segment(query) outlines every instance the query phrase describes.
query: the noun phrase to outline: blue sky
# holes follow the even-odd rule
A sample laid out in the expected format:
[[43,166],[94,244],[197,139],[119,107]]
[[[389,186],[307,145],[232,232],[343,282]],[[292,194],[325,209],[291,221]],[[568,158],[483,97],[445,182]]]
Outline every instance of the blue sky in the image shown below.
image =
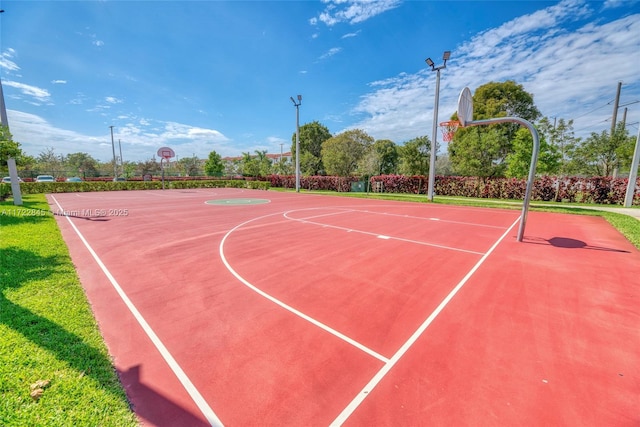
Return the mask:
[[235,156],[247,151],[266,150],[271,154],[289,150],[295,127],[295,108],[289,98],[301,93],[300,124],[318,120],[334,134],[353,128],[363,129],[376,139],[390,139],[399,144],[421,135],[431,136],[436,75],[423,61],[430,56],[439,66],[444,50],[451,50],[451,58],[441,75],[439,121],[447,120],[455,110],[459,92],[466,86],[474,89],[488,82],[512,79],[525,87],[544,116],[576,120],[573,127],[579,137],[609,129],[617,83],[623,81],[621,104],[628,104],[627,121],[631,135],[637,134],[640,113],[640,43],[640,2],[631,0],[583,1],[360,1],[344,0],[306,1],[50,1],[0,0],[0,70],[11,133],[27,153],[34,156],[51,147],[60,155],[83,151],[102,161],[112,160],[110,126],[114,126],[114,141],[120,140],[125,161],[149,160],[162,145],[172,147],[179,158],[194,155],[203,158],[214,150],[223,156]]

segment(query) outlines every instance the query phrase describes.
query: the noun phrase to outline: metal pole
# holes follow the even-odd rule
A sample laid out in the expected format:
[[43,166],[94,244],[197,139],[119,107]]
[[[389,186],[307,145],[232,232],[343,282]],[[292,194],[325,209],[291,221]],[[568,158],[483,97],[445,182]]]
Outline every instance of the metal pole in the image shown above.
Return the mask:
[[163,163],[164,157],[162,157],[161,160],[161,173],[162,187],[163,191],[165,189],[164,174],[164,167]]
[[119,143],[120,160],[121,172],[123,176],[124,174],[124,170],[122,154],[121,142],[120,138],[118,141]]
[[640,127],[639,129],[635,146],[633,159],[629,175],[629,178],[625,196],[624,207],[628,208],[632,206],[635,190],[638,170],[638,166],[640,161]]
[[619,108],[619,103],[621,90],[622,82],[620,82],[622,81],[618,82],[617,91],[615,99],[614,104],[612,119],[611,130],[610,136],[612,139],[615,131],[617,116],[617,112]]
[[114,173],[114,181],[116,180],[117,176],[117,164],[116,160],[115,147],[113,133],[113,127],[115,126],[108,126],[110,127],[111,135],[112,149],[113,153]]
[[533,140],[533,145],[531,161],[526,189],[524,199],[520,223],[517,237],[517,241],[521,242],[523,239],[530,199],[533,187],[540,145],[539,135],[535,127],[528,121],[524,119],[516,117],[506,117],[502,118],[497,118],[467,122],[464,126],[471,126],[486,125],[510,122],[518,123],[526,127],[530,130]]
[[299,108],[300,104],[297,104],[296,107],[296,192],[300,192],[300,157],[299,124]]
[[296,108],[296,172],[295,170],[296,178],[296,192],[300,192],[300,157],[299,134],[299,107],[301,104],[302,95],[297,95],[297,103],[292,96],[290,98]]
[[[15,206],[20,206],[23,204],[20,185],[18,178],[17,168],[16,163],[14,158],[10,157],[7,160],[7,164],[11,181],[11,189],[13,197],[13,202]],[[9,133],[9,127],[3,93],[1,78],[0,81],[0,125],[5,126],[7,130],[7,138]]]
[[437,68],[436,79],[435,98],[432,133],[432,140],[430,154],[430,161],[428,189],[428,200],[433,201],[434,197],[435,175],[436,146],[437,144],[438,116],[439,95],[440,75],[440,68]]

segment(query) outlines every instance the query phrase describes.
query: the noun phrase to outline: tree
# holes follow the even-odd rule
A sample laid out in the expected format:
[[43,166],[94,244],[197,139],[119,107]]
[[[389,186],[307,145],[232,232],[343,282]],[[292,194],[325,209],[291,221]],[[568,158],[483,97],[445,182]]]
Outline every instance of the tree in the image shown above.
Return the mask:
[[301,148],[300,164],[300,168],[301,174],[308,176],[318,175],[322,175],[324,172],[324,167],[322,162],[321,157],[313,155],[310,151],[303,151]]
[[216,176],[218,177],[223,175],[224,169],[224,165],[221,156],[215,151],[210,152],[207,160],[204,166],[205,174],[208,176]]
[[186,176],[195,176],[199,175],[200,169],[200,162],[196,155],[189,157],[184,157],[178,160],[177,163],[178,169]]
[[[459,129],[449,145],[449,153],[452,166],[456,172],[467,175],[488,176],[504,176],[506,169],[506,158],[513,150],[512,143],[520,127],[517,123],[507,123],[487,126],[478,126]],[[533,96],[524,90],[523,86],[509,80],[505,82],[491,82],[479,87],[473,95],[474,113],[474,120],[514,116],[533,122],[539,117],[540,113],[533,101]]]
[[339,176],[348,176],[355,172],[358,164],[374,141],[372,137],[362,130],[354,129],[342,133],[323,142],[321,155],[327,174]]
[[66,156],[65,162],[67,171],[72,173],[74,175],[86,177],[86,176],[93,177],[98,176],[97,161],[87,153],[79,152],[77,153],[72,153]]
[[401,174],[406,175],[428,175],[429,171],[431,142],[427,136],[420,136],[404,143],[404,145],[399,147],[399,169]]
[[575,165],[571,162],[571,158],[581,139],[574,137],[573,126],[573,119],[566,122],[562,117],[558,120],[554,119],[553,125],[547,117],[543,117],[536,125],[542,139],[544,138],[550,146],[555,148],[559,156],[559,167],[557,171],[560,175],[569,175],[576,172]]
[[[506,176],[509,177],[523,178],[528,177],[533,149],[533,139],[529,129],[521,128],[517,133],[513,143],[513,152],[507,156],[507,163]],[[549,175],[557,173],[560,167],[560,154],[556,147],[547,143],[546,138],[542,137],[540,140],[540,148],[536,170],[537,174]]]
[[56,154],[53,147],[47,147],[44,151],[40,152],[36,159],[36,163],[37,169],[41,172],[51,174],[55,176],[61,175],[63,167],[64,156]]
[[448,148],[451,165],[456,174],[467,176],[478,176],[480,177],[503,176],[506,168],[503,157],[501,153],[501,145],[500,141],[503,137],[502,131],[494,126],[490,126],[483,128],[477,126],[466,129],[459,129],[454,137]]
[[376,173],[383,174],[389,174],[397,172],[399,155],[397,144],[390,140],[378,140],[374,142],[373,148],[377,156],[379,163],[379,169]]
[[267,150],[255,150],[256,156],[256,160],[258,167],[258,176],[264,176],[271,174],[271,162],[267,155]]
[[294,168],[291,161],[285,157],[282,157],[275,162],[272,167],[274,173],[282,175],[291,175],[295,173]]
[[572,154],[572,161],[579,171],[587,175],[606,176],[613,175],[614,172],[621,167],[627,167],[630,163],[631,151],[630,147],[634,144],[635,138],[629,137],[623,123],[619,123],[616,128],[612,137],[606,130],[599,134],[594,132],[583,142],[578,146]]
[[267,155],[267,150],[262,151],[255,150],[256,155],[252,156],[249,152],[242,153],[243,157],[241,163],[242,174],[245,176],[251,176],[255,177],[268,175],[271,171],[271,163]]
[[155,157],[152,157],[151,159],[141,162],[138,164],[140,171],[141,175],[148,175],[146,174],[152,175],[156,173],[160,172],[160,166],[158,162],[156,161]]
[[20,143],[14,141],[8,127],[0,124],[0,168],[4,171],[8,170],[7,159],[12,158],[15,160],[17,165],[23,165],[28,160],[28,156],[25,155],[20,147]]
[[[302,173],[306,175],[316,175],[322,172],[324,168],[322,160],[322,143],[332,137],[328,129],[323,125],[317,121],[302,125],[299,130],[300,140],[300,168]],[[292,146],[291,151],[295,160],[296,150],[296,135],[294,131],[292,138]]]

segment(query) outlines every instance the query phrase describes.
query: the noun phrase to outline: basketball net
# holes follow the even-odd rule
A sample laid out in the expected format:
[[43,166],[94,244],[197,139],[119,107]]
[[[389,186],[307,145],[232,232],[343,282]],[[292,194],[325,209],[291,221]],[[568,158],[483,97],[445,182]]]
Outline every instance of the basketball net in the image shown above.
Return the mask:
[[441,122],[439,125],[442,132],[444,142],[448,142],[452,141],[453,137],[454,137],[455,133],[460,125],[459,121],[452,120],[450,121]]

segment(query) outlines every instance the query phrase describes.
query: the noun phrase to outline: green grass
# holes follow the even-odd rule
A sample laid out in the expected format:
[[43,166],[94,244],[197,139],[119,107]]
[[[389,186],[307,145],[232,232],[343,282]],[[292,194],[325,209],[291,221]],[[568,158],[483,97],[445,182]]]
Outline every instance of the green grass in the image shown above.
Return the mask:
[[[14,207],[11,202],[0,202],[0,426],[137,426],[137,421],[130,408],[111,361],[53,215],[41,213],[50,211],[43,194],[23,196],[23,207]],[[40,380],[50,380],[49,385],[42,388],[41,396],[37,401],[31,397],[31,385]]]

